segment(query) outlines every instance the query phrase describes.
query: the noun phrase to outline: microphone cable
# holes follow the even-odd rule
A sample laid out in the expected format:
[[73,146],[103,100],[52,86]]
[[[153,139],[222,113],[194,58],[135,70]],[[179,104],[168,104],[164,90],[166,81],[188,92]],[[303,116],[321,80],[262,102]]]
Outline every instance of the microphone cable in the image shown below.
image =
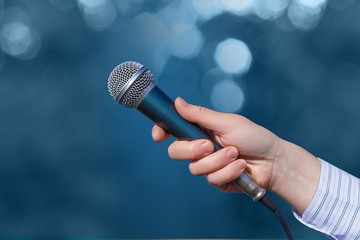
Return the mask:
[[262,204],[268,209],[272,212],[274,212],[278,218],[283,227],[284,231],[285,231],[287,236],[289,240],[293,240],[294,239],[286,222],[284,218],[278,209],[278,207],[270,198],[266,193],[259,201]]

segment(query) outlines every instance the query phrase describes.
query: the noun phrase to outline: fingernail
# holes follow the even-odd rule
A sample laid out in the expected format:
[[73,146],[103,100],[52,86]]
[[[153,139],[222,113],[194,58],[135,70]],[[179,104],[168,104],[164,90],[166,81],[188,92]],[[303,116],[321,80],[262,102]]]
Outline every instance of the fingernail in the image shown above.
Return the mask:
[[178,101],[179,100],[181,105],[184,107],[188,107],[189,105],[187,102],[180,97],[178,97]]
[[228,149],[226,153],[228,158],[230,159],[234,159],[237,158],[238,155],[236,150],[232,148]]
[[202,143],[200,147],[202,152],[205,153],[211,153],[212,150],[211,145],[209,142],[205,142],[203,143]]

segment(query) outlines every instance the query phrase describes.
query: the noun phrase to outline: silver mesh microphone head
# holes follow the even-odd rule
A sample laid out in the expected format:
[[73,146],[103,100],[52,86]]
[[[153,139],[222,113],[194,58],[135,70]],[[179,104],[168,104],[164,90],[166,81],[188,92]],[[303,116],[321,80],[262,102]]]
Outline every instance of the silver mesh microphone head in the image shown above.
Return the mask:
[[156,84],[154,78],[152,74],[145,66],[141,64],[136,62],[128,61],[121,64],[114,68],[109,77],[108,82],[108,89],[110,94],[116,102],[128,108],[136,108],[140,104],[142,100],[147,94]]

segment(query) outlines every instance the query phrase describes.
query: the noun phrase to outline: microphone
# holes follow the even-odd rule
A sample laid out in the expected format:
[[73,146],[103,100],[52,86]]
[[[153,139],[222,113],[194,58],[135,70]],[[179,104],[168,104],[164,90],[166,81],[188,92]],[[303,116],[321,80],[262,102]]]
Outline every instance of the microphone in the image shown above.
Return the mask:
[[[153,75],[146,66],[136,62],[128,61],[121,64],[114,68],[109,77],[108,82],[108,89],[115,102],[129,108],[137,109],[139,111],[177,139],[182,140],[209,139],[214,145],[214,152],[224,148],[209,134],[199,126],[193,123],[188,122],[179,115],[176,110],[173,101],[157,86]],[[232,182],[255,201],[259,201],[265,196],[266,190],[262,188],[245,172],[241,176]]]
[[[208,139],[214,144],[214,152],[223,148],[212,136],[199,126],[193,123],[188,122],[179,115],[175,108],[174,103],[161,89],[157,87],[152,73],[143,65],[136,62],[128,61],[121,64],[114,68],[109,77],[108,82],[108,89],[115,102],[129,108],[136,109],[173,136],[179,140],[185,140]],[[239,177],[233,181],[236,186],[253,199],[253,201],[258,201],[270,211],[275,213],[283,227],[287,235],[289,240],[293,239],[291,232],[286,223],[277,206],[266,193],[266,190],[262,188],[244,171]]]

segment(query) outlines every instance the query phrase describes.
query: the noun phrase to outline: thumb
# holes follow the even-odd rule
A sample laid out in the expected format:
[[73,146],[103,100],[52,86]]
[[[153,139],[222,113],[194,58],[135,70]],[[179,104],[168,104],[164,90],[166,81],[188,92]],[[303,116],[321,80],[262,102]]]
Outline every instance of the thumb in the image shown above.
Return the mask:
[[216,131],[220,133],[225,133],[229,126],[232,126],[231,121],[232,123],[234,119],[232,114],[221,113],[205,108],[206,107],[192,105],[188,103],[184,100],[179,97],[175,101],[175,105],[176,109],[181,116],[185,119],[190,122],[195,123],[207,129]]

